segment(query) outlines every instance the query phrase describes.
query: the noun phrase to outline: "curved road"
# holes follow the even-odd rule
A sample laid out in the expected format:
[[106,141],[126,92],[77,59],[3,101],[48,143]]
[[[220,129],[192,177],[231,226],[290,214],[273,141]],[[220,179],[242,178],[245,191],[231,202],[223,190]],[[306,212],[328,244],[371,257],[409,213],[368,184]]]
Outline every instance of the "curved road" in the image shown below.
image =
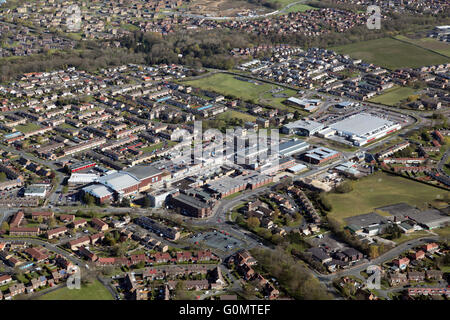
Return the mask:
[[443,170],[444,165],[447,163],[448,159],[450,156],[450,147],[444,154],[439,162],[437,166],[437,168],[440,174],[447,176],[450,180],[450,176]]

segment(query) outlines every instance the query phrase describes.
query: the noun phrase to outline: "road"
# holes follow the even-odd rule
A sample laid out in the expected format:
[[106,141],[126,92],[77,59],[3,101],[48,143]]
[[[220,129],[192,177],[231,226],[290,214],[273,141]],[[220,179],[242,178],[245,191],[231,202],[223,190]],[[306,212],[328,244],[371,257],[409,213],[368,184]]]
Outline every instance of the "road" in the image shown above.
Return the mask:
[[438,169],[439,173],[446,176],[450,179],[450,176],[446,174],[446,173],[443,169],[443,168],[446,164],[450,155],[450,147],[444,154],[439,162],[437,166],[437,171]]
[[361,272],[367,270],[368,265],[380,265],[385,262],[393,259],[397,257],[402,253],[413,248],[423,244],[432,242],[437,241],[439,236],[431,236],[424,237],[409,241],[405,243],[401,244],[385,253],[377,258],[372,260],[367,260],[363,263],[342,271],[337,272],[332,274],[323,275],[314,270],[312,271],[318,279],[322,282],[330,282],[334,279],[345,276],[354,276],[359,278],[363,277],[360,274]]
[[81,267],[85,267],[86,263],[79,259],[75,256],[64,250],[56,246],[45,241],[33,238],[19,237],[21,238],[6,238],[0,237],[1,240],[8,242],[14,243],[21,242],[25,242],[30,244],[43,246],[49,250],[61,255],[74,264]]
[[44,206],[49,202],[54,202],[56,199],[56,191],[62,191],[62,183],[64,179],[64,174],[58,171],[59,168],[55,166],[52,162],[43,160],[31,154],[21,150],[17,150],[9,146],[2,145],[1,148],[3,151],[7,151],[18,155],[26,159],[39,164],[45,167],[49,167],[55,173],[56,177],[56,184],[50,191],[44,201]]

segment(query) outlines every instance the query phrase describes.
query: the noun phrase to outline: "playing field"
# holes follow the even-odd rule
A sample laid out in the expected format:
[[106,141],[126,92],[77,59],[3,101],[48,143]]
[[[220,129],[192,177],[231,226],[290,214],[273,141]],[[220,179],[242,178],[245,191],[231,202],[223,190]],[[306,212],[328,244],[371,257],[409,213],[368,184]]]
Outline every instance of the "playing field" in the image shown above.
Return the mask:
[[91,284],[84,286],[79,290],[75,289],[70,290],[66,287],[61,288],[47,294],[41,296],[37,300],[113,300],[113,298],[109,291],[97,280]]
[[371,212],[376,208],[392,204],[403,202],[423,208],[426,202],[430,203],[437,199],[443,199],[444,195],[450,192],[404,178],[380,172],[356,181],[353,186],[353,191],[344,194],[331,193],[327,195],[334,209],[328,215],[342,221],[345,218],[357,215]]
[[390,69],[404,68],[407,67],[416,68],[421,66],[425,66],[445,63],[449,63],[449,59],[443,56],[438,54],[411,44],[406,43],[392,38],[384,38],[374,40],[359,42],[347,45],[330,48],[341,54],[349,54],[351,57],[375,64]]
[[386,92],[371,99],[369,101],[377,103],[381,103],[387,105],[393,106],[397,104],[399,102],[408,98],[408,96],[415,94],[415,90],[411,88],[407,87],[402,87],[398,86],[393,88],[386,90]]
[[426,49],[432,50],[439,53],[448,56],[446,57],[450,57],[450,44],[445,42],[441,41],[431,38],[428,37],[415,39],[407,37],[402,35],[399,35],[394,38],[401,40],[411,43]]
[[[277,86],[270,84],[261,82],[243,78],[233,75],[221,73],[218,73],[213,75],[199,79],[184,82],[185,84],[206,90],[214,91],[223,95],[230,95],[243,100],[250,100],[255,103],[260,103],[279,108],[288,108],[280,102],[287,98],[280,98],[272,97],[271,89],[272,91]],[[276,94],[284,94],[288,97],[292,96],[296,94],[295,90],[285,89]]]

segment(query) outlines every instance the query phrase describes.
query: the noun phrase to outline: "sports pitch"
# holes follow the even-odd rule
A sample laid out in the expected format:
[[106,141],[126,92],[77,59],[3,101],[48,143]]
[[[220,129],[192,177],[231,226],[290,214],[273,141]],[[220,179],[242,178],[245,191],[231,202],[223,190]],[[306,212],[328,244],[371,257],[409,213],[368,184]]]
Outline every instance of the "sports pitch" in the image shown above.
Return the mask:
[[[255,103],[259,103],[269,105],[274,107],[287,109],[285,108],[289,108],[281,103],[286,98],[278,98],[272,97],[271,91],[277,86],[271,84],[244,78],[240,79],[238,76],[222,73],[218,73],[203,78],[184,82],[186,84],[195,87],[216,92],[226,96],[227,94],[243,100],[251,100]],[[285,89],[277,93],[280,94],[284,94],[288,97],[296,95],[296,91],[289,89]]]
[[396,87],[389,90],[386,90],[386,92],[371,99],[369,101],[377,103],[385,104],[386,105],[393,106],[402,101],[406,99],[410,96],[415,94],[416,90],[413,89],[408,87]]
[[392,38],[384,38],[380,39],[359,42],[336,47],[330,49],[342,54],[349,54],[352,58],[361,59],[366,62],[372,63],[390,69],[407,68],[405,67],[416,68],[431,65],[447,63],[449,62],[449,58],[421,47]]
[[371,212],[376,208],[402,202],[419,207],[424,207],[426,203],[435,203],[436,199],[443,199],[446,194],[448,196],[449,192],[441,189],[430,186],[401,177],[380,172],[356,181],[353,186],[353,191],[345,194],[330,193],[327,196],[331,203],[333,208],[329,215],[341,221],[345,218]]

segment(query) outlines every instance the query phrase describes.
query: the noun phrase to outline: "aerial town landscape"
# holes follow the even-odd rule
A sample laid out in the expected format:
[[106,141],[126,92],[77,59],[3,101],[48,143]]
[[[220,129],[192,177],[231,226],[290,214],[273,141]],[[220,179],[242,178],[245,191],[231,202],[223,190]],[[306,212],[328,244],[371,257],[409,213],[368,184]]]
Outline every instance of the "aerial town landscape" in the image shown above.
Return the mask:
[[[450,296],[450,3],[445,0],[88,0],[0,0],[0,300],[259,300],[448,300]],[[369,24],[379,18],[380,28]],[[367,9],[377,7],[379,16]]]

